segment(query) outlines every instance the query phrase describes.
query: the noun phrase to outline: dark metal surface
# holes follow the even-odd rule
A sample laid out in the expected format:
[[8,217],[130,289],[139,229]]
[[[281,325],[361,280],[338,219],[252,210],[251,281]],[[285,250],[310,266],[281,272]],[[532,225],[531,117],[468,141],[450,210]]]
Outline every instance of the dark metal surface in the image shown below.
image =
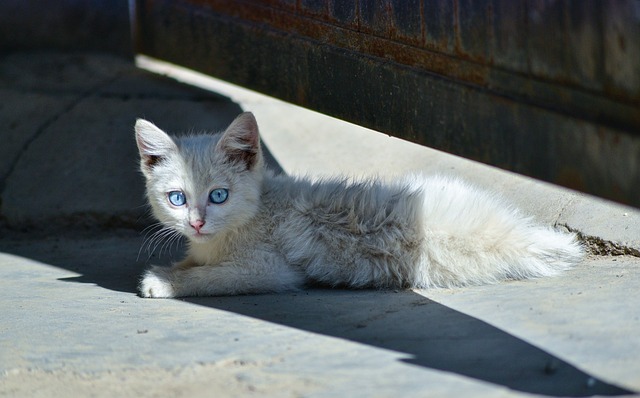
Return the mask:
[[138,52],[183,65],[286,100],[405,139],[628,204],[640,206],[640,2],[633,0],[572,2],[568,1],[370,0],[350,1],[328,0],[137,0],[135,29]]
[[129,7],[128,0],[56,0],[54,4],[49,0],[0,0],[0,51],[48,50],[112,52],[129,58],[133,55],[129,27]]

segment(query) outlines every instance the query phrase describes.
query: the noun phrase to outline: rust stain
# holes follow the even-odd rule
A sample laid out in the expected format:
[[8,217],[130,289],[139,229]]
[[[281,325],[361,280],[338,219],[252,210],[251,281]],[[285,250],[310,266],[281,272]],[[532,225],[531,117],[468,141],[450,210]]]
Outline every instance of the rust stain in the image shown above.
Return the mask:
[[426,42],[426,25],[424,1],[426,0],[420,0],[420,28],[421,32],[420,37],[420,42],[421,46],[425,46]]
[[303,84],[298,84],[296,88],[296,94],[298,103],[302,104],[306,104],[307,103],[307,99],[306,88]]
[[[420,47],[419,43],[407,43],[407,37],[400,38],[397,29],[392,22],[392,10],[389,1],[385,6],[385,17],[387,28],[394,39],[376,36],[340,25],[334,21],[317,19],[318,15],[307,13],[301,10],[294,12],[281,8],[275,9],[268,4],[244,0],[184,0],[199,5],[205,4],[216,12],[268,26],[281,31],[302,35],[323,43],[392,61],[406,66],[419,68],[441,75],[463,80],[481,86],[488,84],[489,68]],[[359,6],[356,10],[359,27],[361,24]],[[457,17],[455,22],[457,31]]]
[[385,1],[385,14],[383,19],[385,19],[385,24],[387,28],[388,32],[388,37],[394,39],[400,36],[397,26],[396,28],[394,11],[390,0]]
[[459,11],[459,7],[458,0],[453,0],[453,27],[454,47],[454,51],[458,53],[460,52],[462,47],[461,43],[460,34]]

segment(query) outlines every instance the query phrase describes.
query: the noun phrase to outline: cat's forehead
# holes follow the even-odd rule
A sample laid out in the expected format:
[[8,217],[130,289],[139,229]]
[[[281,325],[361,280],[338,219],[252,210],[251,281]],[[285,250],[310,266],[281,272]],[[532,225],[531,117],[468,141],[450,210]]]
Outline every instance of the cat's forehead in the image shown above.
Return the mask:
[[221,134],[198,134],[196,135],[185,135],[174,137],[174,139],[180,151],[184,155],[188,155],[192,153],[204,153],[212,151],[215,147],[221,136]]
[[216,145],[221,135],[219,134],[206,134],[200,135],[183,136],[175,140],[178,147],[183,168],[181,177],[189,180],[194,189],[206,189],[212,184],[228,184],[230,177],[228,168],[223,166],[219,159],[220,155],[216,151]]
[[193,166],[204,166],[208,167],[218,157],[216,153],[216,145],[220,138],[219,134],[214,135],[204,134],[199,135],[193,135],[178,137],[175,141],[177,145],[180,156],[186,164]]

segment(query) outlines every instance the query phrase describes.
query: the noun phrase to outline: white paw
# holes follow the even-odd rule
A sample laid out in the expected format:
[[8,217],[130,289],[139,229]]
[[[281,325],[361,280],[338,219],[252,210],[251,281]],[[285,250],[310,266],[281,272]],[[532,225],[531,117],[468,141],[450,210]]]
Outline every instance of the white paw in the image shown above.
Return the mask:
[[171,284],[169,276],[170,274],[169,270],[158,267],[153,267],[153,268],[145,272],[139,286],[139,293],[141,297],[150,298],[171,298],[175,297],[175,291],[173,285]]

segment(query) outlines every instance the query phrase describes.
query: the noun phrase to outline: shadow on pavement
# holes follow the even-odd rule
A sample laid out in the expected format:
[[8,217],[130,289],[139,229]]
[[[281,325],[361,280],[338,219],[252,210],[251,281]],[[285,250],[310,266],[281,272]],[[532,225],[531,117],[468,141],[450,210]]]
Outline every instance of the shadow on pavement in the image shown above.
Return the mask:
[[385,291],[312,290],[291,295],[244,296],[238,297],[194,298],[186,300],[192,303],[232,312],[283,325],[407,354],[406,363],[451,372],[529,393],[557,396],[625,395],[633,392],[597,379],[549,353],[480,320],[449,308],[410,291],[393,292]]

